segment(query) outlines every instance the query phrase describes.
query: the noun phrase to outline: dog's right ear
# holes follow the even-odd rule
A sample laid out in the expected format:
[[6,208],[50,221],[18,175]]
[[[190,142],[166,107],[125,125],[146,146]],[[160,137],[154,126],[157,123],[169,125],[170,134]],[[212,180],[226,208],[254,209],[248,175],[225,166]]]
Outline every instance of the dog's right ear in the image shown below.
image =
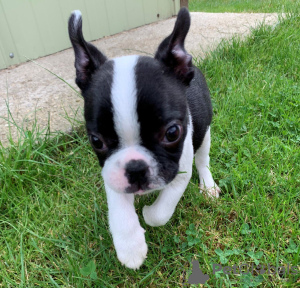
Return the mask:
[[70,40],[74,49],[75,55],[76,81],[76,83],[82,91],[86,89],[90,81],[92,75],[107,59],[96,47],[89,43],[84,40],[82,32],[82,19],[80,10],[74,10],[71,15],[68,22],[68,28]]

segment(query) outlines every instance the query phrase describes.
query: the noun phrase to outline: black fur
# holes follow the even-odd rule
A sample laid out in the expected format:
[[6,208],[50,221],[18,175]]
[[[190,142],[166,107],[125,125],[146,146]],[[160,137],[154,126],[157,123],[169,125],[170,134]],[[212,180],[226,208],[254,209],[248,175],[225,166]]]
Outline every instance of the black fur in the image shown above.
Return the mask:
[[[186,8],[182,8],[179,12],[177,18],[173,31],[168,37],[163,40],[158,49],[154,58],[158,60],[166,67],[166,73],[175,74],[178,79],[188,86],[187,90],[185,92],[189,108],[193,122],[193,145],[195,153],[201,145],[207,130],[212,120],[212,108],[209,91],[204,77],[201,71],[192,64],[192,57],[184,50],[184,42],[190,26],[190,14]],[[174,56],[174,49],[179,50],[180,58]]]
[[119,146],[119,139],[114,127],[113,116],[113,111],[111,99],[111,90],[113,78],[113,61],[108,61],[102,65],[101,69],[99,69],[92,75],[89,86],[82,93],[84,100],[84,113],[86,122],[86,126],[88,134],[99,135],[103,138],[108,149],[104,153],[95,151],[98,157],[100,165],[103,166],[105,161]]
[[[188,117],[187,110],[187,102],[185,96],[186,87],[171,75],[169,75],[163,71],[163,67],[159,61],[149,57],[140,57],[136,67],[137,103],[137,108],[138,120],[140,124],[140,133],[142,141],[142,145],[151,151],[157,162],[159,163],[160,175],[164,176],[166,183],[170,182],[176,175],[178,171],[179,162],[182,152],[183,144],[187,130]],[[175,120],[179,121],[182,125],[184,129],[183,137],[179,143],[173,147],[169,148],[163,147],[160,142],[165,130],[166,125]]]
[[213,114],[212,107],[209,90],[206,83],[205,79],[202,73],[198,68],[194,67],[195,74],[194,79],[190,82],[190,86],[187,88],[186,95],[190,112],[192,117],[193,125],[193,143],[194,153],[198,150],[201,145],[204,138],[206,132],[211,123]]

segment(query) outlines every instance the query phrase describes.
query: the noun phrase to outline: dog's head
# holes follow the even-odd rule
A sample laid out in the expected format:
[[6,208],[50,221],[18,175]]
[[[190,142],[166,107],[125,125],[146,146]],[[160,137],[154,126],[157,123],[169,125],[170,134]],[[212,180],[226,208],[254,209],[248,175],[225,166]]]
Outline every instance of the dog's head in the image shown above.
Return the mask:
[[180,9],[173,32],[159,46],[154,58],[142,56],[127,56],[109,60],[94,46],[84,40],[82,33],[82,20],[80,11],[74,11],[69,20],[69,34],[75,53],[76,83],[81,90],[84,98],[84,106],[87,132],[92,146],[102,167],[102,175],[107,185],[118,193],[143,193],[163,188],[175,178],[179,171],[179,164],[188,127],[189,118],[185,90],[194,76],[194,69],[192,65],[192,57],[184,50],[184,41],[190,26],[190,17],[187,9]]

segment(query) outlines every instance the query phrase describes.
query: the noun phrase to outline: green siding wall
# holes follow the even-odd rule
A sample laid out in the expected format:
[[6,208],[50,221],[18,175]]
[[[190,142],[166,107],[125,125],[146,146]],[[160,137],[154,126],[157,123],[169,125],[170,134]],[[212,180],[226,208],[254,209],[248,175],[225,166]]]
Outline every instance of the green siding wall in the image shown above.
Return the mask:
[[[67,21],[71,11],[78,9],[82,11],[84,24],[83,27],[85,38],[89,41],[147,24],[158,20],[165,19],[177,14],[180,4],[180,0],[0,0],[0,69],[32,59],[47,55],[69,48],[70,44],[67,32]],[[9,57],[10,52],[14,54],[14,58]]]

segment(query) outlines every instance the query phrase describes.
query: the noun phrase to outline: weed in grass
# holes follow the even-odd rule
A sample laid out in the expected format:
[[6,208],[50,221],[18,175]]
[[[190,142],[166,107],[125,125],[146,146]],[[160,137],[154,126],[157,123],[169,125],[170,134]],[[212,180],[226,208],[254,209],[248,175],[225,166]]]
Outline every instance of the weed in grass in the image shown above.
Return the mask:
[[250,258],[254,261],[255,265],[259,265],[260,261],[259,259],[263,256],[263,252],[261,251],[254,253],[256,252],[250,251],[246,253],[248,254],[246,255],[250,256]]
[[285,252],[290,253],[296,253],[294,254],[298,253],[299,248],[300,246],[297,246],[295,242],[291,239],[290,239],[289,243],[289,247],[287,248]]
[[94,261],[92,260],[88,262],[87,265],[80,269],[80,273],[85,277],[90,277],[90,278],[95,280],[99,277],[97,277],[96,269],[96,265]]
[[226,248],[223,252],[221,249],[216,249],[215,252],[219,257],[220,263],[222,264],[226,264],[228,262],[228,258],[226,258],[230,256],[233,255],[233,251],[231,250],[227,250]]
[[242,235],[246,235],[252,232],[250,228],[249,229],[249,224],[246,223],[242,225],[241,229],[241,233]]
[[241,278],[240,284],[242,288],[256,287],[261,284],[264,280],[263,276],[262,275],[254,276],[250,274],[246,274],[248,275],[242,275]]

